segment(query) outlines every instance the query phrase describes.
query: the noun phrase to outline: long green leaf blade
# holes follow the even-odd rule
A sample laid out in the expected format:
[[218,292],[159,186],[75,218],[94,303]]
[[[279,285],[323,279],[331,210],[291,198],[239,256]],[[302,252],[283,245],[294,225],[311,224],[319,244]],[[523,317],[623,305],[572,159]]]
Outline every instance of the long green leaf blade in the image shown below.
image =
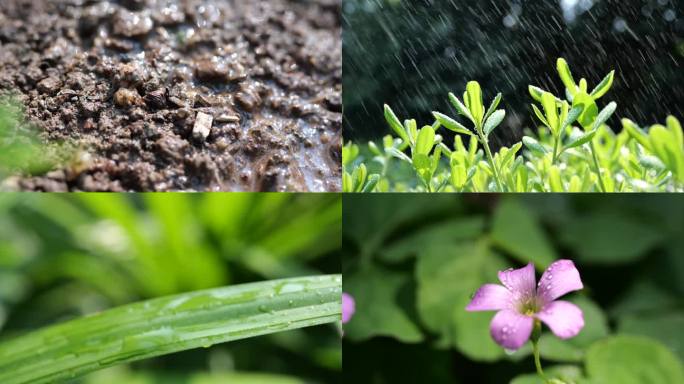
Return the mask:
[[130,304],[42,329],[0,344],[0,384],[49,383],[68,379],[113,365],[200,347],[207,347],[214,344],[299,328],[340,321],[342,280],[340,275],[326,275],[259,282],[192,292]]

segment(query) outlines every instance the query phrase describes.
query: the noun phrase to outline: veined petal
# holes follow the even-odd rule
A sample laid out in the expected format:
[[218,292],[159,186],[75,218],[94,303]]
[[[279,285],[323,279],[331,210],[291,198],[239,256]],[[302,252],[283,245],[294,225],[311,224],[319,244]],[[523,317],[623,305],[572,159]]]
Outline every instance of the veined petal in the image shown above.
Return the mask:
[[479,288],[466,308],[467,311],[476,311],[499,310],[507,308],[510,306],[512,295],[510,291],[501,285],[495,284],[485,284]]
[[571,260],[561,259],[551,264],[543,274],[538,284],[537,292],[543,303],[549,303],[558,298],[572,291],[582,289],[583,285],[578,271],[574,264]]
[[580,308],[569,302],[560,300],[547,303],[536,316],[548,326],[555,335],[562,339],[566,339],[576,336],[584,326],[584,321],[583,314]]
[[353,315],[355,311],[355,301],[352,296],[346,293],[342,293],[342,323],[346,323],[350,320]]
[[515,297],[520,298],[529,298],[534,296],[536,291],[535,290],[536,283],[534,265],[530,263],[521,269],[510,269],[498,272],[498,277],[502,284],[512,292]]
[[490,334],[496,343],[507,349],[516,350],[523,346],[530,336],[532,331],[534,319],[528,316],[522,315],[515,311],[506,309],[498,312],[494,317],[490,325]]

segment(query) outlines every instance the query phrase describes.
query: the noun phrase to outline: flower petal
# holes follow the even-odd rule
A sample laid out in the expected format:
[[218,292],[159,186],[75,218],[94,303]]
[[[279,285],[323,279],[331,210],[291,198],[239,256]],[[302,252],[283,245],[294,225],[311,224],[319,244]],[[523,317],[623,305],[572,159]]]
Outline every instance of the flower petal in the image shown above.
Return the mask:
[[485,284],[479,288],[466,308],[467,311],[476,311],[499,310],[509,307],[512,296],[510,291],[501,285],[493,284]]
[[583,314],[580,308],[574,304],[566,301],[559,300],[546,304],[536,316],[547,325],[555,335],[562,339],[566,339],[576,336],[584,326],[584,321]]
[[571,291],[582,289],[583,285],[578,271],[574,264],[571,260],[562,259],[556,261],[549,266],[542,276],[538,284],[537,292],[543,303],[549,303]]
[[346,323],[350,320],[353,315],[355,311],[355,302],[352,296],[346,293],[342,293],[342,323]]
[[516,350],[523,346],[530,336],[532,331],[534,319],[531,317],[522,315],[513,310],[500,310],[494,317],[490,325],[490,334],[496,343],[507,349]]
[[521,269],[509,269],[504,271],[500,271],[498,274],[499,279],[505,287],[509,289],[515,296],[528,298],[533,296],[536,292],[535,289],[536,283],[534,265],[530,263]]

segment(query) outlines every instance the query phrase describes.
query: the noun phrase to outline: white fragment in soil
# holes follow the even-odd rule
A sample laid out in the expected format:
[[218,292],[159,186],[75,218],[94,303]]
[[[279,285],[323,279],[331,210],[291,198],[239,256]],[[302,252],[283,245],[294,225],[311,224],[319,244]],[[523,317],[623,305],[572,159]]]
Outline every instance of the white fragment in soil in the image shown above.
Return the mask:
[[216,122],[221,123],[239,123],[241,118],[237,115],[222,114],[216,118]]
[[213,119],[212,115],[207,114],[202,112],[197,112],[195,123],[193,129],[193,135],[196,139],[204,141],[208,136],[212,127]]

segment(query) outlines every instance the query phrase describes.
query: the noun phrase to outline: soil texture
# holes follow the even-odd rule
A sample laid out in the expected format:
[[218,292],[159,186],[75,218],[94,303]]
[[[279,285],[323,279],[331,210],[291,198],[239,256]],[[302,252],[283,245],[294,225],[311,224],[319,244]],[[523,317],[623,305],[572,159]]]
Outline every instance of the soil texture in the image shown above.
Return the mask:
[[0,2],[0,92],[13,94],[26,108],[26,118],[38,128],[45,142],[74,142],[82,152],[74,164],[68,163],[42,176],[14,177],[11,182],[15,189],[49,191],[338,191],[341,187],[341,78],[342,74],[340,0],[130,0],[108,1],[67,0],[4,0]]

